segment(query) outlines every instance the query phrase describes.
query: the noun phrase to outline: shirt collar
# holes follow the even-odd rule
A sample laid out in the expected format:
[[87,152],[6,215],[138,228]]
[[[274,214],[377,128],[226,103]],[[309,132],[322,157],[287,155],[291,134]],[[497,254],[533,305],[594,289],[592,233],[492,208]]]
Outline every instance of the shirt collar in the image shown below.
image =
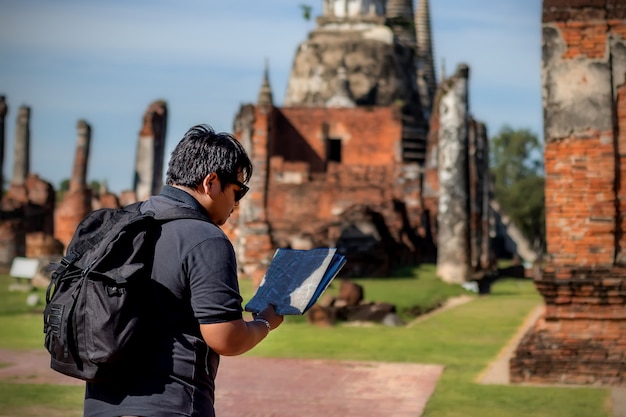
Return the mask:
[[176,201],[186,204],[190,206],[194,209],[208,216],[208,214],[205,208],[190,194],[184,190],[168,185],[164,185],[161,190],[160,195],[161,195],[170,199]]

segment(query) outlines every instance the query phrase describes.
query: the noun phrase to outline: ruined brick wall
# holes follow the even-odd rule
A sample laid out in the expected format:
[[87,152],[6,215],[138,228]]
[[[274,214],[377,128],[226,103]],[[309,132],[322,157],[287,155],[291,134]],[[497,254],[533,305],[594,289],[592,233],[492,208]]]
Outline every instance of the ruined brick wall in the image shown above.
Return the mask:
[[47,235],[53,235],[54,231],[54,213],[56,197],[55,191],[52,185],[35,174],[30,173],[27,177],[25,182],[28,198],[28,203],[26,207],[26,216],[27,230],[29,233],[34,232],[41,232]]
[[376,166],[393,164],[400,161],[399,147],[402,127],[400,116],[394,107],[344,108],[282,108],[277,119],[277,128],[281,133],[274,138],[271,154],[275,156],[282,156],[285,160],[308,161],[313,172],[324,172],[326,162],[326,139],[341,140],[341,166],[360,165]]
[[[306,249],[318,246],[352,245],[358,241],[375,259],[367,259],[381,275],[400,260],[407,261],[419,253],[425,239],[418,234],[423,208],[421,197],[421,171],[416,164],[402,164],[401,158],[402,122],[396,107],[354,108],[281,108],[263,109],[258,106],[251,106],[238,114],[236,125],[236,135],[252,155],[255,172],[250,184],[251,196],[243,200],[236,219],[238,239],[246,245],[237,244],[244,262],[263,259],[263,251],[281,246]],[[328,140],[341,142],[340,160],[332,160],[327,153]],[[364,269],[356,250],[352,250],[354,273],[373,273]],[[263,232],[271,238],[258,244]]]
[[[53,238],[53,224],[55,193],[51,184],[43,180],[36,175],[31,173],[26,178],[23,186],[13,185],[0,202],[0,267],[6,267],[10,265],[14,257],[18,256],[45,255],[56,255],[61,253],[59,249],[60,243]],[[36,235],[42,237],[38,240],[31,235]],[[45,240],[47,244],[39,244]],[[28,245],[32,242],[33,246]]]
[[624,230],[625,199],[623,174],[624,134],[626,127],[624,92],[626,65],[626,1],[573,1],[543,0],[543,66],[546,194],[546,218],[548,263],[535,282],[546,303],[545,314],[523,338],[511,363],[511,379],[515,382],[537,382],[626,384],[626,293],[624,261]]

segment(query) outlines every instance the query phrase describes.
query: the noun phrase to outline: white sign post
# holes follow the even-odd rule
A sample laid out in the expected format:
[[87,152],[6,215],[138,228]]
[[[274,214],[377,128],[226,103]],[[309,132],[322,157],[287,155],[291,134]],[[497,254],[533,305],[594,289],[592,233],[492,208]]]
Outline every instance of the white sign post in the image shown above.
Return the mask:
[[17,283],[9,287],[9,290],[30,290],[32,286],[31,282],[37,273],[39,268],[39,260],[30,258],[20,257],[15,257],[12,262],[11,269],[10,267],[9,275],[16,278]]

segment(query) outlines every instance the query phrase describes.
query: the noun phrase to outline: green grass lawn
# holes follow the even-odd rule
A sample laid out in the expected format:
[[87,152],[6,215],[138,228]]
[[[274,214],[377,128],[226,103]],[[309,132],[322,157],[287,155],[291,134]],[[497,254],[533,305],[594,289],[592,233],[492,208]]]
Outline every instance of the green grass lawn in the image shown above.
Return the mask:
[[[325,328],[308,325],[303,318],[288,317],[283,325],[247,356],[314,358],[444,364],[445,369],[427,406],[423,417],[611,417],[608,407],[610,392],[607,388],[544,387],[483,385],[476,382],[478,376],[498,354],[511,338],[533,308],[542,303],[531,281],[502,278],[495,283],[490,295],[477,297],[467,303],[404,327],[387,327],[382,325],[360,326],[341,324]],[[458,286],[445,284],[436,278],[433,265],[426,265],[389,278],[354,280],[363,286],[366,300],[394,303],[407,320],[407,311],[417,306],[425,310],[452,296],[468,293]],[[0,383],[0,416],[40,416],[45,408],[47,416],[80,416],[83,388]],[[8,279],[0,276],[0,348],[25,349],[40,349],[43,343],[41,306],[32,308],[25,305],[26,294],[7,293]],[[240,286],[245,300],[251,297],[253,290],[250,281],[242,281]],[[328,291],[329,295],[336,293],[338,285],[334,284]]]

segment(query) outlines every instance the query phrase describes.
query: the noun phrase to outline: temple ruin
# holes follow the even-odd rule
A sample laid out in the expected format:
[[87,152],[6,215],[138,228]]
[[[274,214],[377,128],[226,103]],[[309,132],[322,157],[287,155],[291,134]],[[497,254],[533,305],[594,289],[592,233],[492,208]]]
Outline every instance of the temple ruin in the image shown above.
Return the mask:
[[416,14],[411,1],[335,1],[324,1],[323,15],[317,18],[317,26],[300,45],[295,55],[283,106],[275,107],[266,69],[257,103],[243,105],[235,121],[235,133],[252,156],[256,174],[251,181],[251,196],[242,201],[233,233],[240,261],[246,275],[260,277],[275,248],[281,246],[304,249],[320,246],[335,246],[349,257],[344,274],[385,276],[393,267],[427,261],[438,262],[441,279],[458,283],[481,278],[493,271],[494,260],[489,249],[487,135],[484,125],[472,119],[467,100],[469,68],[461,64],[455,74],[437,85],[433,63],[428,0],[421,0]]
[[[484,125],[473,118],[468,102],[470,68],[460,63],[455,73],[436,81],[428,0],[420,0],[416,11],[412,0],[325,0],[316,26],[295,52],[283,106],[275,106],[267,63],[256,103],[242,105],[234,121],[234,133],[251,155],[255,169],[250,192],[225,227],[237,250],[242,275],[259,281],[276,247],[309,248],[334,245],[349,258],[343,272],[351,276],[386,276],[393,267],[437,261],[440,278],[456,284],[493,274],[496,260],[491,249],[487,131]],[[144,113],[138,139],[133,189],[114,197],[105,189],[91,190],[87,182],[91,126],[81,119],[77,125],[77,145],[70,185],[54,213],[48,233],[66,246],[79,220],[94,208],[123,206],[159,192],[162,182],[167,116],[166,101],[156,100]],[[4,259],[26,252],[21,233],[2,235],[13,246]],[[20,158],[14,174],[16,185],[29,173],[28,159]],[[28,141],[16,142],[16,150],[28,156]],[[3,211],[0,227],[7,227],[8,213]],[[24,138],[28,136],[24,127],[17,129]]]
[[522,339],[510,363],[511,382],[619,385],[626,383],[626,224],[623,217],[626,212],[625,185],[622,177],[625,172],[626,120],[626,1],[583,1],[543,0],[543,55],[542,70],[545,146],[547,251],[546,263],[540,275],[535,278],[536,287],[545,300],[545,312]]
[[[489,190],[487,127],[473,116],[467,100],[471,69],[461,62],[452,76],[435,77],[428,0],[420,0],[415,12],[412,0],[325,0],[316,26],[295,53],[283,106],[275,106],[266,63],[257,102],[242,105],[234,121],[234,133],[251,155],[255,169],[250,192],[225,227],[235,246],[243,276],[260,279],[276,247],[306,248],[335,246],[348,257],[347,276],[386,275],[392,267],[435,261],[440,278],[457,283],[487,277],[494,269],[492,203]],[[543,0],[543,71],[547,241],[548,258],[533,281],[545,301],[545,312],[522,339],[510,363],[510,382],[589,384],[624,384],[626,380],[626,203],[624,187],[626,132],[626,2],[605,0]],[[134,188],[115,197],[105,189],[91,190],[87,184],[91,127],[85,120],[77,123],[77,145],[69,190],[56,208],[54,187],[30,171],[30,107],[17,109],[13,172],[0,203],[0,267],[7,267],[16,256],[38,257],[61,254],[79,220],[93,208],[123,206],[158,192],[161,187],[167,115],[166,102],[157,100],[144,113],[138,141]],[[6,98],[0,95],[0,176],[4,167],[5,118],[9,107]]]
[[[87,182],[91,140],[91,126],[86,120],[79,120],[76,125],[77,143],[68,189],[56,205],[56,192],[52,185],[42,180],[30,170],[30,108],[26,106],[19,107],[16,123],[13,175],[8,188],[1,200],[0,213],[0,269],[7,269],[15,257],[22,256],[41,258],[45,261],[61,255],[70,241],[79,222],[92,210],[107,207],[111,208],[122,207],[138,200],[160,192],[163,174],[167,112],[167,103],[160,99],[149,105],[144,115],[138,137],[134,189],[130,189],[117,196],[107,190],[106,183],[100,184],[100,189],[92,190]],[[6,98],[2,95],[0,102],[1,139],[4,139],[4,122],[8,109]]]

